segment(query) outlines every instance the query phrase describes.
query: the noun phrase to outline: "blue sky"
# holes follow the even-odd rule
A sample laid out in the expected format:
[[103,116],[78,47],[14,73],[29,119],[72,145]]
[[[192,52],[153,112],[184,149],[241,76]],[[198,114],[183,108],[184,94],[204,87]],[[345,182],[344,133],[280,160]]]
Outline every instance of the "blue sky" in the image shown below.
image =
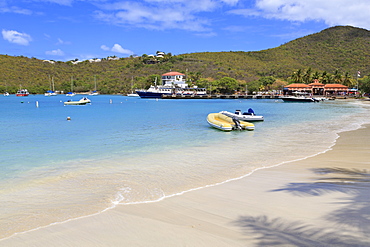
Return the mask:
[[339,25],[349,25],[370,30],[369,14],[370,10],[370,0],[364,0],[173,0],[10,0],[0,0],[0,54],[7,54],[13,56],[23,56],[57,61],[82,60],[112,56],[125,57],[132,55],[153,54],[158,50],[175,55],[196,52],[239,51],[257,51],[279,46],[294,39],[318,32],[329,27]]

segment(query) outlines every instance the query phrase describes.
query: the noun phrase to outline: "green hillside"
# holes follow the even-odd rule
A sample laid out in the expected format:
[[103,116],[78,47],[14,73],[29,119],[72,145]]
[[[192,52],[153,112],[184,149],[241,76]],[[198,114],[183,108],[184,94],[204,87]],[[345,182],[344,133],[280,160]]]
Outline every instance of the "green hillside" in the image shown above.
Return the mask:
[[358,70],[361,71],[361,79],[366,89],[367,77],[362,77],[370,74],[370,31],[363,29],[346,26],[337,26],[297,39],[275,48],[256,52],[231,51],[227,52],[205,52],[185,54],[173,56],[169,53],[163,58],[154,59],[147,56],[123,58],[116,60],[104,59],[100,62],[93,62],[85,61],[78,63],[56,61],[54,64],[34,58],[0,55],[0,92],[7,91],[14,93],[21,85],[32,93],[42,93],[49,89],[52,79],[55,83],[55,90],[70,91],[72,82],[74,91],[83,92],[94,89],[94,81],[96,77],[98,91],[109,94],[130,92],[132,87],[137,88],[146,88],[154,81],[154,77],[171,70],[186,73],[188,79],[199,86],[207,87],[211,84],[220,89],[225,88],[240,89],[248,85],[248,88],[265,86],[269,89],[273,89],[274,83],[279,82],[277,87],[293,81],[299,81],[301,77],[325,79],[331,82],[337,78],[337,82],[344,82],[345,78],[352,80],[347,82],[353,85]]

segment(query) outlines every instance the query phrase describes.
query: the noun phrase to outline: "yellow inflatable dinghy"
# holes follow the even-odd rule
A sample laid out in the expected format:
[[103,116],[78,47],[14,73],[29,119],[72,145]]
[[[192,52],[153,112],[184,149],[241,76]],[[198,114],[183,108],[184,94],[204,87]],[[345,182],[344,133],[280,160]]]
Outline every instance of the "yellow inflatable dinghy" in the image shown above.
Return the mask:
[[213,127],[224,131],[241,130],[254,130],[254,124],[248,122],[242,121],[236,119],[232,119],[232,118],[220,113],[210,113],[207,117],[207,122]]

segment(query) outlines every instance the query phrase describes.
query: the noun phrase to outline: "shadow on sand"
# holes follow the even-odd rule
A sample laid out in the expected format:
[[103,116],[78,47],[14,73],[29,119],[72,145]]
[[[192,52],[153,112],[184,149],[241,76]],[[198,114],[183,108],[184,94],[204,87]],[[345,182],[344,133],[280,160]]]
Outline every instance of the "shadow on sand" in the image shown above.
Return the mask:
[[[356,233],[357,237],[353,237],[348,230],[346,232],[313,226],[300,222],[289,222],[281,218],[270,219],[266,216],[253,217],[243,216],[233,223],[242,228],[245,233],[251,232],[259,234],[257,246],[370,246],[370,172],[366,170],[335,168],[321,168],[312,170],[314,174],[318,176],[312,183],[290,183],[283,188],[274,190],[269,192],[284,191],[290,193],[296,196],[320,196],[326,193],[341,192],[349,195],[340,202],[343,206],[340,210],[336,210],[326,217],[326,220],[334,223],[339,226],[349,226],[353,228]],[[358,237],[359,234],[364,237]]]

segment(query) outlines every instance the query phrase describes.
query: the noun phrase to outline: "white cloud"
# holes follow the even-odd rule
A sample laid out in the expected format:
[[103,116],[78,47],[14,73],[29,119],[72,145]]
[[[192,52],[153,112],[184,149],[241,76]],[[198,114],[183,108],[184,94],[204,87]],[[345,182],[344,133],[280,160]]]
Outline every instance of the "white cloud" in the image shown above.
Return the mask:
[[61,40],[63,39],[58,38],[58,42],[55,44],[60,45],[70,45],[71,43],[72,42],[66,41]]
[[13,30],[4,30],[3,28],[2,33],[3,39],[8,41],[8,42],[26,46],[30,44],[28,43],[33,40],[32,39],[31,36],[25,33],[21,33]]
[[112,46],[112,51],[115,52],[116,52],[124,54],[133,54],[133,52],[127,49],[124,49],[122,46],[118,44],[114,44],[113,48]]
[[108,46],[104,45],[103,46],[102,44],[101,49],[106,51],[110,51],[110,48]]
[[40,1],[55,3],[61,5],[63,5],[70,6],[74,0],[42,0]]
[[21,8],[14,6],[10,6],[7,2],[7,0],[0,0],[0,13],[9,13],[24,14],[28,15],[32,14],[32,11],[27,9]]
[[257,0],[254,9],[236,9],[228,12],[231,13],[246,16],[259,16],[264,18],[273,19],[285,20],[297,22],[316,21],[322,21],[329,26],[342,25],[350,25],[370,29],[370,23],[368,20],[368,13],[370,13],[370,5],[368,0],[324,0],[326,1],[318,0]]
[[134,54],[131,50],[125,49],[120,45],[118,44],[114,44],[112,48],[107,47],[109,46],[103,45],[101,47],[102,50],[115,52],[128,55],[132,55]]
[[128,1],[102,5],[102,10],[96,12],[95,18],[117,25],[127,25],[149,29],[157,30],[170,29],[178,29],[199,32],[210,32],[210,20],[205,17],[203,13],[213,11],[223,7],[224,5],[233,6],[241,0],[146,0],[142,2],[134,1]]
[[64,52],[62,50],[58,49],[57,50],[47,51],[44,53],[48,55],[59,56],[64,56]]

